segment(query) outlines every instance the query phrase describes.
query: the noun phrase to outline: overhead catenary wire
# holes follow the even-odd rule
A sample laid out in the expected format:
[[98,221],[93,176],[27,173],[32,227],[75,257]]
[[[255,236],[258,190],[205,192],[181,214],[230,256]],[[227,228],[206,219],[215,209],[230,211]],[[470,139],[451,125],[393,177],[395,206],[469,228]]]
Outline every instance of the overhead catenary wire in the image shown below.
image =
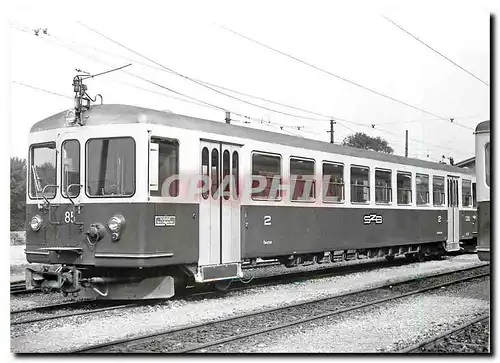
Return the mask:
[[[92,28],[80,22],[77,23],[100,36],[125,49],[159,66],[184,78],[211,90],[226,96],[251,105],[257,107],[270,111],[297,118],[311,120],[330,121],[321,119],[306,117],[294,114],[292,114],[269,108],[246,101],[215,89],[193,78],[187,76],[175,71],[148,57],[130,48]],[[273,50],[286,55],[306,64],[335,76],[334,74],[312,65],[280,51],[276,50],[244,36],[229,29],[224,28],[241,36]],[[429,112],[390,97],[383,95],[408,106],[441,119],[446,120],[446,118],[441,117]],[[356,123],[342,118],[335,118],[335,119],[365,127],[368,125]],[[454,123],[457,125],[472,130],[472,129],[457,123]],[[373,92],[378,92],[368,89]]]
[[[272,51],[294,60],[298,62],[306,65],[319,71],[351,84],[362,89],[380,96],[413,109],[440,119],[446,121],[450,119],[431,112],[417,106],[412,105],[404,101],[395,98],[353,81],[324,69],[304,60],[282,51],[265,44],[233,30],[223,26],[219,26],[223,29],[238,36]],[[463,125],[456,123],[456,125],[467,128],[473,131],[473,129]]]
[[[273,103],[282,106],[317,115],[327,118],[330,116],[313,111],[300,108],[271,100],[237,91],[229,88],[204,81],[190,77],[188,78],[204,84],[219,88],[224,89],[228,91],[257,99],[267,102]],[[103,50],[102,52],[131,61],[135,62],[154,69],[166,72],[172,74],[177,74],[176,72],[168,68],[161,68],[123,56],[124,55],[119,55]],[[338,117],[335,116],[334,119],[338,121],[346,122],[351,124],[360,126],[365,127],[369,127],[368,125]],[[323,122],[327,120],[320,119],[308,118],[311,120]],[[472,129],[455,122],[456,125],[472,130]],[[85,47],[93,49],[98,50],[97,48],[84,45]],[[296,115],[297,117],[302,118],[307,118],[307,117]],[[371,124],[372,128],[375,128],[376,124]],[[51,36],[55,38],[60,38],[55,36],[51,34]],[[28,32],[27,30],[19,29],[23,31]],[[73,44],[77,44],[75,42],[71,41]],[[259,104],[257,107],[261,107]],[[452,122],[455,119],[451,119]]]
[[327,119],[323,120],[323,119],[314,118],[285,112],[267,107],[253,103],[231,95],[216,89],[208,85],[165,66],[142,54],[119,42],[86,25],[78,21],[77,23],[81,25],[91,31],[121,47],[161,67],[174,73],[179,76],[199,85],[212,91],[222,95],[233,99],[250,105],[256,107],[264,109],[271,112],[282,114],[288,116],[302,119],[322,121],[327,121]]
[[386,16],[383,16],[386,20],[407,34],[440,56],[445,59],[452,64],[468,74],[485,85],[489,87],[489,84],[474,74],[458,64],[425,42],[402,27]]
[[[198,78],[190,77],[195,80],[204,84],[248,97],[260,100],[266,102],[289,108],[327,118],[332,117],[331,115],[328,115],[314,111],[302,108],[276,101],[242,92],[223,86],[219,85],[206,81],[204,81]],[[177,74],[169,69],[166,69],[135,59],[122,55],[111,52],[82,43],[78,43],[74,41],[67,39],[66,41],[76,45],[80,47],[85,47],[91,49],[100,53],[105,53],[109,55],[127,60],[144,66],[152,69],[161,71],[166,72],[170,74]],[[62,38],[53,34],[50,34],[50,37],[57,39],[64,42],[65,40]],[[12,28],[28,33],[32,33],[28,30],[15,27]]]
[[[227,108],[214,105],[197,99],[182,93],[176,91],[168,87],[163,86],[157,82],[151,81],[137,75],[131,74],[133,76],[150,83],[158,87],[160,87],[172,92],[176,93],[189,98],[193,99],[204,104],[196,104],[200,106],[205,106],[212,107],[219,110],[227,110]],[[296,126],[280,124],[273,123],[275,126],[279,126],[282,130],[286,127],[287,128],[294,129],[303,128],[303,126]],[[358,126],[372,128],[374,127],[369,125],[354,122],[340,118],[336,118],[336,119],[351,123]],[[262,120],[257,118],[252,118],[237,112],[231,111],[233,114],[242,116],[242,117],[255,120],[257,122],[262,122]],[[89,57],[99,62],[106,63],[93,57],[88,56],[88,55],[76,52],[83,56]],[[425,145],[428,144],[419,140],[413,140],[419,142]],[[389,134],[389,132],[385,130],[378,129],[378,130]],[[148,92],[157,93],[150,90],[142,89]],[[344,124],[339,123],[339,125],[347,128]],[[130,85],[131,87],[135,87],[140,89],[138,86]],[[65,47],[73,51],[76,51],[66,46]],[[355,132],[353,129],[348,128],[350,131]],[[173,97],[170,95],[160,94],[166,96]],[[178,99],[182,101],[188,101],[183,99]],[[443,146],[436,146],[439,148],[443,148]],[[313,133],[307,132],[314,135],[319,136]],[[124,73],[130,73],[129,71]],[[306,112],[310,112],[307,109]],[[300,136],[299,134],[294,136]],[[454,149],[448,149],[454,151]],[[44,39],[46,38],[40,37]]]
[[66,95],[65,95],[48,90],[34,86],[13,80],[12,83],[16,84],[29,88],[40,91],[57,96],[66,98],[71,99],[73,99],[73,97]]
[[[152,84],[158,87],[163,88],[171,92],[179,94],[185,97],[190,98],[196,101],[196,102],[191,101],[170,95],[168,95],[150,90],[142,88],[141,87],[124,82],[120,81],[112,81],[142,90],[147,92],[151,92],[157,94],[173,98],[182,101],[196,104],[203,107],[206,107],[218,110],[228,110],[227,108],[215,105],[195,98],[172,89],[173,88],[166,87],[158,83],[137,75],[131,72],[127,71],[122,72]],[[292,128],[299,129],[305,126],[299,126],[287,125],[273,122],[269,121],[263,121],[254,117],[248,116],[233,110],[229,110],[232,114],[236,115],[259,122],[269,124],[280,127],[283,131],[283,128]],[[112,67],[114,66],[107,62],[101,60],[97,58],[83,53],[76,50],[72,46],[57,44],[55,45],[59,45],[82,56],[87,57],[107,66]]]

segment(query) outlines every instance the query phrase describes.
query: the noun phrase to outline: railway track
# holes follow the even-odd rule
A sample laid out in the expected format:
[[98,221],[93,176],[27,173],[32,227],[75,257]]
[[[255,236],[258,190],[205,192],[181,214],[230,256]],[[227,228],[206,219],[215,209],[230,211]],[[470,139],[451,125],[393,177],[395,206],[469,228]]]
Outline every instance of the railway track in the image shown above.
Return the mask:
[[28,290],[26,288],[26,282],[24,281],[15,281],[10,283],[10,294],[13,295],[28,294],[26,293],[38,292],[42,290],[38,289]]
[[[431,337],[420,342],[405,348],[399,350],[395,353],[420,353],[423,351],[433,351],[440,343],[446,345],[450,343],[445,342],[451,337],[465,330],[470,328],[474,325],[478,323],[489,323],[490,318],[489,314],[485,314],[470,320],[458,326],[445,331],[438,335]],[[466,345],[469,343],[461,343]]]
[[[122,339],[75,349],[70,353],[119,352],[146,352],[178,353],[203,352],[213,347],[264,334],[336,315],[345,314],[371,306],[438,289],[474,279],[489,276],[489,267],[481,266],[457,271],[440,273],[423,278],[413,278],[397,284],[392,283],[383,286],[361,291],[352,292],[332,297],[328,297],[257,312],[226,318],[130,338]],[[398,290],[404,290],[413,284],[423,285],[427,287],[414,288],[410,291],[398,293]],[[459,277],[465,273],[469,273],[473,270],[477,270],[471,276]],[[442,283],[443,278],[453,280]]]
[[[321,270],[316,270],[292,272],[282,275],[263,276],[255,279],[250,283],[245,283],[236,281],[229,290],[223,292],[208,288],[204,285],[198,286],[189,286],[185,294],[174,299],[193,301],[212,298],[225,295],[232,292],[266,286],[278,285],[318,278],[322,278],[345,275],[350,273],[362,271],[368,271],[387,266],[399,266],[411,263],[405,260],[401,259],[389,262],[385,261],[374,261],[344,266],[337,266],[333,265]],[[156,300],[150,301],[146,300],[136,301],[132,301],[122,304],[110,301],[102,300],[88,300],[83,300],[47,305],[38,306],[30,308],[11,311],[11,325],[29,324],[37,322],[84,315],[88,315],[105,311],[116,310],[137,307],[143,305],[151,305],[164,303],[165,300]],[[26,318],[19,318],[21,314],[34,316]],[[58,314],[61,309],[63,312]]]
[[[142,304],[134,302],[123,304],[117,304],[117,302],[89,300],[79,300],[81,301],[70,302],[36,307],[28,309],[16,310],[11,312],[11,319],[14,318],[10,323],[11,326],[23,324],[30,324],[38,322],[70,317],[92,314],[105,311],[116,310],[135,307]],[[23,314],[27,314],[34,315],[34,317],[26,318],[19,318],[17,317]],[[62,310],[64,311],[69,309],[70,311],[57,314],[58,311]]]

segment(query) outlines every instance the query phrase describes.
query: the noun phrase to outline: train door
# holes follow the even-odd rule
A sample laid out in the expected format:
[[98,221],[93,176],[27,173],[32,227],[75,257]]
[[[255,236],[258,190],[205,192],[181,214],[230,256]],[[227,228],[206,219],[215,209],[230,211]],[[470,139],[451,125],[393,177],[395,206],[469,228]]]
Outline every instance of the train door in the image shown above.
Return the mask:
[[227,144],[222,142],[212,141],[201,141],[201,175],[203,176],[205,185],[200,196],[200,216],[199,221],[200,231],[199,262],[200,266],[240,263],[241,258],[240,245],[240,228],[239,177],[240,145]]
[[460,237],[459,234],[459,195],[458,188],[459,178],[454,176],[448,176],[447,179],[448,205],[447,203],[448,215],[448,238],[446,248],[447,251],[456,251],[460,249],[459,242]]

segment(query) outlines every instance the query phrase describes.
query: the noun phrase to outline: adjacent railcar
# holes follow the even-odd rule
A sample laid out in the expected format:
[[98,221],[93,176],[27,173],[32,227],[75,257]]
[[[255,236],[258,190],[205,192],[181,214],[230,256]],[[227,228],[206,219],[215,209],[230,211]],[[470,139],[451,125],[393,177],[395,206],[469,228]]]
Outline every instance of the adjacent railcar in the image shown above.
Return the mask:
[[489,261],[491,256],[490,249],[490,164],[490,120],[478,124],[475,131],[475,144],[476,166],[477,193],[478,233],[477,251],[480,260]]
[[290,268],[306,261],[341,260],[360,256],[393,258],[398,255],[420,259],[426,256],[461,250],[464,244],[475,244],[476,213],[472,200],[474,177],[471,171],[448,165],[357,149],[260,130],[126,105],[93,105],[82,113],[81,122],[75,122],[65,110],[33,125],[29,138],[26,257],[29,262],[61,266],[55,270],[27,268],[27,285],[104,298],[131,299],[169,297],[189,283],[226,282],[242,276],[242,264],[260,259],[276,259]]

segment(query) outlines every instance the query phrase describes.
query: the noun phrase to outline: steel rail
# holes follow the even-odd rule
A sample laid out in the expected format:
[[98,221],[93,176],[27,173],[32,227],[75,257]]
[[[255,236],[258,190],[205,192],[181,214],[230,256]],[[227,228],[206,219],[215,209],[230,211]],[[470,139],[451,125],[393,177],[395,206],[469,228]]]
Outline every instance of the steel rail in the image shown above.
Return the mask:
[[[12,321],[9,325],[31,324],[36,322],[45,321],[63,318],[92,314],[105,311],[136,307],[142,305],[139,303],[132,303],[130,304],[125,304],[100,308],[78,312],[74,312],[56,315],[52,315],[31,319],[22,320],[16,321]],[[65,308],[64,304],[61,308]]]
[[11,282],[10,287],[10,294],[13,295],[24,294],[28,293],[37,292],[41,290],[37,288],[32,290],[27,290],[26,287],[26,282],[24,281],[14,281],[16,282]]
[[[411,263],[405,260],[397,261],[372,261],[365,263],[356,264],[339,267],[337,266],[329,266],[320,270],[301,271],[275,275],[259,277],[251,284],[243,284],[223,292],[210,290],[203,291],[204,287],[199,288],[194,286],[189,286],[187,290],[187,295],[172,298],[168,300],[185,299],[183,300],[195,300],[221,296],[228,293],[260,287],[273,286],[299,281],[318,278],[325,278],[344,275],[358,271],[368,271],[388,265],[391,266],[399,266]],[[11,321],[11,326],[70,317],[91,314],[109,310],[114,310],[135,307],[152,303],[148,300],[138,301],[132,301],[128,304],[93,309],[87,311],[62,314],[15,321]],[[81,305],[92,303],[102,303],[111,301],[92,299],[87,299],[68,303],[38,306],[33,308],[11,311],[11,315],[16,314],[54,310],[60,308],[77,307]],[[167,300],[159,300],[160,304]],[[380,266],[381,262],[385,265]],[[154,299],[155,303],[159,303]]]
[[[217,320],[199,323],[185,326],[164,331],[110,341],[72,350],[68,353],[85,353],[100,352],[104,349],[119,345],[131,343],[136,344],[149,341],[172,334],[202,328],[209,326],[266,314],[273,312],[302,306],[339,298],[345,297],[398,285],[408,284],[417,281],[445,276],[451,274],[464,272],[485,267],[483,264],[479,266],[473,266],[458,270],[435,273],[427,276],[417,276],[401,281],[389,281],[382,285],[376,286],[371,288],[347,292],[343,294],[325,297],[319,299],[311,300],[274,308],[262,311],[253,312]],[[233,336],[204,344],[199,345],[195,347],[171,352],[169,353],[186,353],[212,346],[257,335],[322,318],[335,315],[373,305],[380,304],[387,301],[394,300],[447,286],[465,281],[482,277],[489,276],[489,272],[430,287],[371,302],[340,310],[328,312],[292,322]]]
[[42,305],[34,307],[22,309],[19,309],[10,311],[10,315],[17,314],[33,312],[38,312],[46,310],[50,310],[58,308],[63,308],[75,306],[78,306],[79,304],[95,302],[97,300],[91,299],[86,299],[88,300],[83,300],[66,302],[58,303],[59,304]]
[[305,318],[271,327],[257,330],[206,343],[193,347],[171,352],[172,353],[188,353],[238,340],[282,329],[320,319],[362,309],[371,306],[376,305],[414,295],[437,289],[455,284],[482,277],[489,276],[489,273],[479,275],[462,279],[458,279],[453,281],[425,288],[391,297],[380,299],[373,301],[334,311],[328,311],[324,313]]
[[[336,266],[329,266],[320,270],[301,271],[288,273],[284,274],[259,277],[251,284],[244,284],[228,290],[224,292],[210,290],[206,291],[194,286],[189,286],[187,290],[187,295],[173,298],[169,300],[178,299],[193,300],[220,296],[227,293],[260,287],[277,285],[289,283],[291,281],[299,281],[316,278],[324,278],[342,275],[358,271],[367,271],[381,267],[380,264],[384,263],[383,267],[389,263],[392,266],[400,266],[410,262],[402,260],[398,261],[372,261],[365,263],[344,266],[340,267]],[[141,300],[140,302],[132,301],[128,304],[119,305],[112,307],[98,308],[83,312],[69,313],[16,321],[11,321],[11,325],[16,325],[33,323],[43,321],[76,316],[96,313],[109,310],[123,309],[129,307],[134,307],[151,303],[147,300]],[[11,315],[16,314],[54,310],[60,308],[77,307],[84,304],[104,302],[111,302],[106,300],[88,299],[74,302],[70,302],[61,304],[44,305],[31,308],[11,311]],[[167,300],[160,300],[160,304]]]
[[447,330],[443,332],[438,335],[428,338],[419,343],[417,343],[407,347],[394,352],[395,353],[409,353],[416,352],[422,348],[455,333],[459,332],[475,324],[484,320],[490,319],[490,315],[489,314],[484,314],[471,320],[456,327]]

